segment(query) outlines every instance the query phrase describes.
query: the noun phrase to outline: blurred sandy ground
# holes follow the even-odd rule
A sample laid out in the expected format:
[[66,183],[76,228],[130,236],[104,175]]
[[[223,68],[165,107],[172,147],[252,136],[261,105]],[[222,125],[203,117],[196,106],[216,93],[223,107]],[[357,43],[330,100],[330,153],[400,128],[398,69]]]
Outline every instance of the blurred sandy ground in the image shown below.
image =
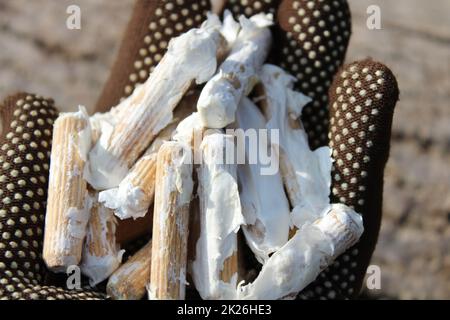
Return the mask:
[[[450,299],[450,50],[450,2],[446,0],[425,1],[421,0],[350,0],[354,20],[353,35],[347,61],[370,56],[389,65],[398,77],[401,90],[401,100],[396,110],[391,155],[386,171],[383,223],[378,246],[372,262],[381,267],[383,289],[367,292],[369,297]],[[54,97],[61,109],[70,110],[81,104],[92,108],[106,78],[132,7],[133,0],[0,0],[0,97],[18,90],[24,90]],[[66,9],[69,4],[78,4],[82,11],[82,31],[72,31],[65,29]],[[371,31],[366,28],[366,8],[372,4],[380,5],[382,12],[382,30]]]

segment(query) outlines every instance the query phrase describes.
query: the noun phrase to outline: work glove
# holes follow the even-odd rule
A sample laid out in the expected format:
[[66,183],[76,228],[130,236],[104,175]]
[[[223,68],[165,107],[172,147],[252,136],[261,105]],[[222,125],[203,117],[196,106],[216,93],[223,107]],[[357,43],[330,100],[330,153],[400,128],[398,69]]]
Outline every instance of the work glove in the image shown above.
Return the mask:
[[[302,119],[312,149],[327,145],[331,148],[334,161],[332,171],[331,202],[345,203],[363,216],[364,232],[358,243],[344,253],[312,283],[298,295],[298,299],[349,299],[358,297],[369,262],[376,245],[381,219],[384,168],[389,155],[392,116],[399,94],[396,78],[386,66],[369,58],[343,65],[351,33],[351,14],[346,0],[229,0],[224,3],[217,0],[213,8],[208,0],[137,0],[115,63],[95,108],[95,112],[105,112],[131,94],[136,87],[145,81],[163,56],[171,38],[201,24],[206,18],[207,12],[213,10],[219,13],[228,8],[235,16],[270,12],[274,15],[273,44],[269,62],[280,66],[297,78],[296,89],[313,99],[303,110]],[[107,297],[100,288],[69,290],[65,285],[65,278],[61,280],[47,270],[41,258],[53,121],[58,117],[53,101],[33,94],[21,93],[8,97],[1,107],[0,164],[0,299],[101,299]]]

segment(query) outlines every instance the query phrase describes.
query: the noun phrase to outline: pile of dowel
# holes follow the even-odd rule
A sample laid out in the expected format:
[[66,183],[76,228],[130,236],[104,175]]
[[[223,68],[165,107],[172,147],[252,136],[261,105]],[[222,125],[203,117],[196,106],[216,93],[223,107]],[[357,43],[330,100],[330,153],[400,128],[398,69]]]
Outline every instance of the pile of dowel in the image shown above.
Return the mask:
[[[167,52],[145,83],[137,87],[132,94],[106,113],[89,116],[82,106],[78,112],[60,114],[54,125],[43,255],[46,264],[53,272],[65,272],[69,266],[77,265],[93,286],[107,280],[107,294],[114,299],[142,299],[147,293],[149,299],[185,299],[187,287],[195,289],[203,299],[281,299],[294,297],[339,255],[358,241],[363,231],[362,217],[346,205],[329,203],[332,158],[328,146],[311,151],[300,118],[303,106],[309,102],[309,98],[293,89],[295,79],[279,67],[266,63],[272,40],[270,15],[258,14],[248,19],[242,16],[236,21],[227,11],[222,21],[215,15],[210,15],[200,28],[193,29],[171,40]],[[116,240],[117,220],[137,219],[151,214],[153,218],[150,242],[123,263],[123,245]],[[246,265],[250,253],[260,267]]]

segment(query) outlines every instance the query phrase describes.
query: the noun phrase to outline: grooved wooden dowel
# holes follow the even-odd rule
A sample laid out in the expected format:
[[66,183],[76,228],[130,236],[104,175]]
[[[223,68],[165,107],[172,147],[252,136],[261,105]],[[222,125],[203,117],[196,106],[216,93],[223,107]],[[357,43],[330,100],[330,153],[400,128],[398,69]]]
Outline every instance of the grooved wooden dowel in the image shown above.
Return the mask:
[[127,112],[121,112],[121,117],[110,132],[103,132],[99,141],[89,155],[91,175],[88,180],[96,189],[102,190],[118,186],[129,170],[159,132],[173,120],[173,111],[193,82],[200,84],[209,80],[216,70],[217,66],[217,56],[224,50],[225,42],[220,33],[221,24],[217,17],[212,17],[200,28],[191,30],[170,41],[168,51],[144,84],[137,88],[138,92],[130,103]]
[[293,209],[291,213],[291,220],[298,229],[306,222],[312,222],[319,218],[324,209],[329,203],[329,197],[331,181],[331,169],[332,163],[331,152],[328,147],[322,147],[311,151],[306,133],[301,124],[300,116],[303,108],[312,99],[293,89],[295,78],[275,65],[266,64],[261,68],[260,75],[264,98],[261,102],[266,120],[266,127],[271,130],[278,130],[280,139],[272,144],[278,146],[280,157],[280,171],[286,191]]
[[116,215],[122,220],[130,218],[136,219],[145,216],[154,199],[156,164],[156,159],[158,150],[165,141],[169,141],[178,125],[183,120],[195,111],[195,105],[199,94],[195,93],[186,95],[175,110],[173,122],[161,131],[143,155],[130,170],[130,171],[122,181],[117,188],[109,189],[100,193],[100,201],[104,203],[107,207],[113,209]]
[[237,256],[238,252],[237,239],[237,232],[241,225],[245,223],[242,214],[237,179],[237,164],[226,156],[235,153],[234,136],[224,134],[219,130],[209,130],[208,134],[204,137],[201,146],[202,162],[197,171],[198,182],[199,186],[198,193],[200,208],[200,236],[196,245],[195,259],[192,264],[192,275],[196,288],[203,299],[233,299],[236,295],[238,272]]
[[263,266],[259,274],[253,282],[242,287],[237,298],[255,300],[266,299],[270,300],[286,298],[293,298],[310,283],[316,279],[320,272],[330,266],[337,257],[357,242],[363,233],[363,224],[362,217],[350,208],[341,204],[334,204],[329,206],[326,213],[313,224],[305,224],[287,243],[271,256]]
[[117,106],[113,107],[107,112],[101,113],[97,113],[93,114],[90,118],[90,122],[92,131],[92,145],[95,145],[101,137],[103,131],[111,131],[114,126],[118,123],[120,119],[124,117],[131,107],[131,103],[136,100],[137,96],[142,93],[140,93],[141,89],[138,88],[143,85],[138,85],[136,90],[131,95],[120,102]]
[[121,262],[123,251],[116,242],[116,219],[112,210],[108,209],[102,204],[98,202],[98,192],[91,192],[90,195],[93,202],[90,219],[87,228],[87,234],[84,246],[81,266],[81,270],[85,275],[89,277],[91,286],[94,286],[106,279],[118,268]]
[[269,15],[259,14],[248,19],[243,16],[240,17],[241,28],[232,46],[230,54],[221,65],[218,72],[212,79],[208,81],[201,93],[197,107],[199,113],[204,126],[210,128],[223,128],[235,121],[235,113],[241,98],[249,93],[257,82],[257,74],[268,55],[272,39],[270,31],[268,27],[273,23]]
[[86,233],[86,228],[90,215],[90,200],[88,196],[86,183],[83,177],[83,172],[87,154],[91,141],[90,127],[88,117],[83,107],[79,112],[61,114],[54,124],[53,141],[51,156],[49,185],[47,211],[45,225],[43,256],[44,261],[51,270],[58,272],[65,272],[68,266],[78,264],[81,258],[83,243]]
[[149,298],[153,300],[183,300],[185,297],[186,275],[189,208],[193,189],[192,170],[193,170],[191,146],[183,142],[170,141],[163,144],[158,153],[157,162],[154,213],[152,247],[151,270],[150,283],[148,287]]
[[[245,154],[246,164],[238,166],[238,175],[240,186],[240,194],[242,209],[246,222],[242,229],[248,244],[258,261],[263,265],[270,255],[281,247],[288,239],[289,228],[291,224],[291,212],[279,171],[277,153],[272,146],[276,139],[272,135],[272,131],[267,131],[267,137],[263,133],[266,128],[266,121],[259,109],[249,98],[244,97],[241,101],[236,114],[238,127],[246,132],[254,130],[259,133],[254,141],[244,145],[245,136],[237,132],[238,147],[241,146]],[[250,160],[257,153],[270,155],[269,166],[261,164],[261,159]],[[258,144],[258,150],[251,149]],[[270,169],[266,175],[264,170]]]
[[150,240],[147,244],[131,257],[118,269],[112,274],[108,281],[106,289],[108,296],[116,300],[138,300],[144,297],[146,292],[146,287],[149,282],[150,277],[151,255],[152,244]]

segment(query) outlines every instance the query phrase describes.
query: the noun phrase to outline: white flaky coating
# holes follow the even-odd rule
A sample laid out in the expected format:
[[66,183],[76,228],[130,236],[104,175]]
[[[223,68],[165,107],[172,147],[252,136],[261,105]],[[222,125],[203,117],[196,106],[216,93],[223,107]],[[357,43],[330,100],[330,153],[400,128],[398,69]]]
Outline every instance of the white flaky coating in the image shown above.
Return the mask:
[[267,64],[262,67],[260,75],[264,91],[263,109],[267,122],[267,129],[279,129],[279,146],[281,175],[291,204],[294,208],[292,215],[294,226],[301,227],[302,223],[316,221],[329,203],[329,196],[331,181],[331,167],[332,163],[331,152],[328,147],[322,147],[314,151],[310,149],[307,135],[300,122],[300,117],[303,106],[310,102],[309,98],[300,93],[292,90],[295,78],[276,66]]
[[89,118],[91,127],[92,137],[92,145],[95,145],[101,137],[102,132],[111,132],[114,127],[119,121],[123,116],[123,112],[127,112],[128,108],[130,108],[132,102],[136,100],[138,96],[142,94],[141,91],[143,88],[142,84],[139,84],[130,96],[122,100],[118,105],[111,108],[108,112],[102,113],[96,113]]
[[[184,142],[189,145],[200,145],[202,138],[203,127],[200,122],[197,113],[191,113],[194,109],[191,103],[193,99],[183,99],[183,101],[177,108],[175,112],[175,119],[171,124],[161,131],[144,154],[136,163],[118,187],[110,189],[100,192],[99,199],[105,206],[114,210],[116,216],[122,220],[130,218],[136,219],[145,216],[154,199],[156,164],[156,159],[157,153],[162,144],[172,138],[176,141]],[[189,105],[182,105],[185,100]],[[198,95],[193,97],[195,100]]]
[[45,226],[43,257],[48,267],[52,270],[58,272],[65,272],[68,266],[78,264],[81,258],[83,243],[86,233],[86,228],[90,215],[91,202],[87,192],[87,186],[83,174],[88,152],[91,144],[91,133],[89,120],[84,106],[78,112],[61,114],[55,122],[54,126],[50,168],[47,211]]
[[193,170],[191,146],[181,142],[171,141],[163,144],[158,153],[157,164],[152,243],[152,252],[150,282],[147,288],[150,300],[183,300],[185,296],[188,234],[189,208],[192,196],[193,188],[192,172]]
[[154,190],[154,178],[156,166],[156,153],[152,153],[141,157],[122,181],[117,188],[109,189],[101,192],[98,199],[107,207],[113,210],[116,216],[122,220],[130,218],[137,219],[145,216],[149,208],[153,202]]
[[313,223],[305,223],[287,243],[270,257],[253,283],[240,287],[238,295],[240,299],[258,300],[262,299],[266,300],[285,299],[294,297],[309,284],[342,253],[358,241],[363,232],[363,226],[362,217],[347,206],[339,204],[334,204],[327,208],[320,219]]
[[158,150],[165,141],[169,141],[176,127],[176,123],[173,123],[162,130],[152,143],[145,153],[130,170],[130,171],[117,187],[100,192],[99,197],[99,201],[103,203],[107,207],[114,210],[115,215],[122,220],[130,218],[136,219],[145,216],[154,199],[156,163],[156,159]]
[[[195,105],[199,95],[195,92],[186,95],[175,109],[173,121],[161,131],[144,153],[130,170],[126,176],[117,187],[100,192],[99,200],[104,203],[106,207],[113,209],[117,217],[122,220],[130,218],[136,219],[145,216],[154,200],[155,179],[156,165],[156,156],[159,149],[165,141],[169,141],[174,134],[180,122],[191,116],[195,109]],[[122,105],[127,100],[125,100],[114,110],[110,112],[117,114],[123,108]]]
[[[240,192],[242,208],[246,223],[243,229],[247,242],[254,253],[258,261],[264,263],[269,257],[269,255],[277,250],[287,242],[291,223],[289,203],[285,193],[282,180],[278,168],[278,157],[274,156],[270,158],[277,163],[270,164],[277,169],[270,175],[262,174],[262,168],[264,167],[259,158],[257,164],[250,164],[249,158],[250,146],[248,141],[245,145],[245,164],[238,167],[238,175],[240,186]],[[266,123],[264,117],[254,103],[244,96],[238,108],[236,125],[243,130],[254,129],[258,134],[261,129],[265,129]],[[258,141],[254,141],[259,147],[253,151],[276,155],[278,151],[271,146],[268,138],[266,143],[258,136]],[[270,132],[268,134],[270,138]]]
[[204,133],[207,129],[202,126],[198,112],[194,112],[189,116],[179,123],[172,137],[172,139],[176,141],[183,142],[192,147],[193,157],[193,161],[195,165],[200,164],[202,160],[202,156],[200,148],[203,138]]
[[204,126],[210,128],[222,128],[234,122],[235,118],[235,113],[242,96],[247,95],[252,89],[257,81],[257,73],[266,59],[270,48],[272,38],[271,33],[268,27],[272,24],[272,19],[270,15],[259,14],[248,19],[243,16],[239,19],[241,26],[237,39],[235,40],[230,54],[221,65],[218,72],[205,86],[202,91],[198,101],[197,108]]
[[227,9],[225,10],[224,11],[223,18],[223,22],[221,30],[222,35],[225,39],[229,48],[231,49],[235,43],[235,42],[238,37],[240,29],[241,31],[241,27],[240,23],[235,20],[234,19],[232,13]]
[[217,55],[222,53],[225,42],[220,33],[221,24],[217,16],[210,15],[207,21],[198,29],[193,29],[171,40],[166,54],[146,81],[141,87],[137,88],[138,92],[130,102],[126,112],[122,112],[119,121],[109,130],[103,131],[99,140],[89,154],[90,171],[86,178],[95,189],[102,190],[117,187],[132,166],[149,145],[156,135],[173,120],[173,111],[185,93],[194,81],[198,84],[208,81],[216,71],[217,65]]
[[[196,112],[194,112],[179,123],[172,137],[173,140],[186,143],[188,145],[194,146],[197,143],[199,147],[203,138],[203,134],[204,128],[200,120],[199,114]],[[200,139],[200,143],[195,141]]]
[[119,246],[116,242],[116,220],[112,211],[97,201],[98,193],[92,193],[93,202],[90,219],[87,228],[87,234],[83,249],[82,261],[80,265],[82,273],[86,275],[90,280],[90,285],[94,286],[106,279],[118,268],[121,262],[124,250],[120,250]]
[[115,300],[139,300],[145,296],[147,283],[149,282],[150,276],[151,250],[152,244],[151,241],[142,248],[130,258],[112,274],[108,281],[106,289],[108,296]]
[[[192,264],[192,275],[195,286],[200,295],[204,299],[235,299],[238,275],[237,258],[237,233],[244,220],[241,209],[237,179],[237,166],[234,161],[228,164],[226,160],[226,153],[235,149],[234,136],[224,134],[218,131],[205,136],[200,148],[202,153],[202,164],[197,169],[200,223],[200,236],[197,242],[195,253],[196,257]],[[227,259],[231,262],[226,264]],[[223,275],[225,272],[228,276]]]

